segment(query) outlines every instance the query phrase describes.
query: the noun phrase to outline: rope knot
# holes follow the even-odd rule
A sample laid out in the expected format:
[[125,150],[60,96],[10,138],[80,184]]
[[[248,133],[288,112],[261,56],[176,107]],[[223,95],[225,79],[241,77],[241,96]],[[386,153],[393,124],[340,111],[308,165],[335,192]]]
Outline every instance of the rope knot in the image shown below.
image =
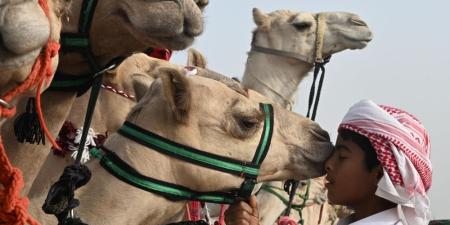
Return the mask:
[[91,177],[91,173],[87,166],[80,164],[74,164],[65,168],[63,173],[57,182],[51,186],[49,192],[42,208],[44,212],[48,214],[52,214],[56,215],[60,224],[67,224],[67,216],[71,210],[75,208],[79,205],[79,201],[74,198],[74,191],[84,185],[87,184]]

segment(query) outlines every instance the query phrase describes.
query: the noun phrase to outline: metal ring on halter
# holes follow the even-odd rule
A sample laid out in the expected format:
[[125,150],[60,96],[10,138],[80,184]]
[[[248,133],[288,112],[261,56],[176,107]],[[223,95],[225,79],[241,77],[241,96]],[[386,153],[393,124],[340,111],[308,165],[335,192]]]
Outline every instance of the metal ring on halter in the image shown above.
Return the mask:
[[67,218],[71,218],[74,219],[75,217],[74,210],[72,209],[70,209],[68,213],[68,214]]
[[10,109],[14,107],[13,105],[0,98],[0,106],[1,106],[7,109]]

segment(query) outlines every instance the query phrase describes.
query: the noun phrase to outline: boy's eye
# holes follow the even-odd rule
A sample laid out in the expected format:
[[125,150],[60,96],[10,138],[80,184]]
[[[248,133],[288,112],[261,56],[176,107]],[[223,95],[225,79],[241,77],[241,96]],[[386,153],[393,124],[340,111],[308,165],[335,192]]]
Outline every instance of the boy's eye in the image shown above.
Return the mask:
[[342,155],[338,155],[338,159],[340,160],[344,160],[348,158],[347,156]]

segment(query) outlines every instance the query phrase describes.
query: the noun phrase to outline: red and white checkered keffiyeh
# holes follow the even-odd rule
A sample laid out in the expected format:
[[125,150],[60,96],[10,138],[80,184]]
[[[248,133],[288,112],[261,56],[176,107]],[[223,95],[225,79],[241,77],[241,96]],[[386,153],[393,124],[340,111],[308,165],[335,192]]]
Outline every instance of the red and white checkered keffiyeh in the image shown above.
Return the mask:
[[418,119],[412,115],[402,110],[392,107],[382,105],[378,105],[369,100],[362,100],[351,107],[340,124],[338,129],[347,129],[358,133],[368,138],[376,151],[378,160],[380,161],[384,169],[384,177],[379,181],[376,195],[389,200],[398,204],[405,223],[409,225],[427,224],[431,216],[429,205],[429,200],[426,193],[430,187],[432,182],[432,169],[430,159],[430,145],[428,133]]

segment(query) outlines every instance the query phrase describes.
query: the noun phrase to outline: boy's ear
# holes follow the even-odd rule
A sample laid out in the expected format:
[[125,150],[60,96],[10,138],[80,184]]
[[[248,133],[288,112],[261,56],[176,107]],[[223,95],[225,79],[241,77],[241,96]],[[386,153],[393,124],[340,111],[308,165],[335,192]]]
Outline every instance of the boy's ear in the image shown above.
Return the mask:
[[377,165],[374,169],[374,172],[376,177],[377,183],[380,181],[384,174],[384,170],[381,164]]

